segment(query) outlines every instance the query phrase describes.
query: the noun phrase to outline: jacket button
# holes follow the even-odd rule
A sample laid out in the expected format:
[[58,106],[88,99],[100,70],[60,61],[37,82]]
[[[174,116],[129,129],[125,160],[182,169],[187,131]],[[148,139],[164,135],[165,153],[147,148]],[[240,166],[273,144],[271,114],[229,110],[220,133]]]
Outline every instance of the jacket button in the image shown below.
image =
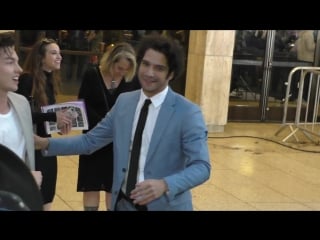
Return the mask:
[[122,168],[122,172],[126,172],[126,168]]

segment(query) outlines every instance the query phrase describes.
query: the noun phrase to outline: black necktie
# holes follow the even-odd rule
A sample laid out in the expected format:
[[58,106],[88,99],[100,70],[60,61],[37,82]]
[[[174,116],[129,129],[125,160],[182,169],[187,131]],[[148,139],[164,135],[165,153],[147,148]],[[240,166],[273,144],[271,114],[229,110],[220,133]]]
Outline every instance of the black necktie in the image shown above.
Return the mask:
[[127,196],[130,196],[130,193],[135,187],[137,176],[141,146],[142,139],[142,135],[144,128],[148,112],[148,108],[151,101],[150,99],[146,99],[142,108],[140,112],[140,114],[136,129],[132,146],[130,164],[127,182],[126,192]]

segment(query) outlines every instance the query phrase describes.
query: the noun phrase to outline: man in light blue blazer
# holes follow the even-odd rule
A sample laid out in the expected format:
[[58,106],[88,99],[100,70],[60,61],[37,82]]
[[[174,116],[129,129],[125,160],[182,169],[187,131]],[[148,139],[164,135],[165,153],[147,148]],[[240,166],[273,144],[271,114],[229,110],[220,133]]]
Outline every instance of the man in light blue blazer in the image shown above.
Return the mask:
[[[112,204],[111,209],[119,211],[130,210],[136,211],[143,210],[156,211],[161,210],[193,210],[191,191],[192,188],[205,182],[210,176],[211,167],[207,141],[207,130],[200,108],[182,96],[174,92],[168,85],[170,81],[179,76],[183,69],[184,59],[182,49],[177,42],[161,36],[147,36],[141,42],[137,52],[138,72],[138,78],[142,89],[121,94],[113,107],[96,127],[84,135],[64,138],[45,138],[35,137],[37,147],[45,150],[44,154],[53,155],[89,154],[113,141],[114,145],[114,168],[112,194]],[[137,183],[131,192],[126,193],[127,177],[130,165],[130,156],[133,139],[140,111],[146,98],[152,101],[148,108],[148,115],[143,132],[138,171]]]

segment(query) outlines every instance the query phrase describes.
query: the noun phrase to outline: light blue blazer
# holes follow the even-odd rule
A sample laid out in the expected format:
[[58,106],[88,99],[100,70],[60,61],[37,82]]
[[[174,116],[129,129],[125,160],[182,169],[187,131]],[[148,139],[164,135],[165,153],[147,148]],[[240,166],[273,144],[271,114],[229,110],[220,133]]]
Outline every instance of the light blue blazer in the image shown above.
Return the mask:
[[[175,93],[169,88],[166,98],[162,104],[154,130],[147,155],[144,173],[144,179],[165,179],[169,189],[168,193],[153,201],[148,204],[148,209],[152,211],[157,210],[193,210],[192,203],[192,198],[190,189],[208,180],[211,168],[207,140],[207,131],[203,117],[200,108],[185,98]],[[118,98],[114,106],[106,115],[97,126],[86,134],[82,135],[64,138],[50,138],[48,150],[44,152],[47,155],[61,155],[90,154],[114,140],[114,168],[112,194],[112,204],[111,209],[114,209],[118,195],[128,169],[128,165],[132,127],[135,112],[140,96],[141,90],[136,91],[123,93]]]
[[35,151],[34,140],[33,131],[32,116],[30,107],[29,103],[25,97],[19,94],[12,92],[8,92],[8,96],[10,104],[13,107],[17,114],[19,119],[26,142],[26,153],[25,158],[24,160],[26,164],[30,169],[31,170],[35,170]]

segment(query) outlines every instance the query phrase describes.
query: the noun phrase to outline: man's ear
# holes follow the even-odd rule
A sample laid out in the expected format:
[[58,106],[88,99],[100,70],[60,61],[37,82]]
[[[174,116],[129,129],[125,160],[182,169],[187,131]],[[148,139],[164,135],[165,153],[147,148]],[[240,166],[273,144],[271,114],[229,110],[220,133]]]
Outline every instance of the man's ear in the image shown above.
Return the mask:
[[174,72],[171,72],[167,79],[168,79],[168,81],[172,80],[174,76]]

